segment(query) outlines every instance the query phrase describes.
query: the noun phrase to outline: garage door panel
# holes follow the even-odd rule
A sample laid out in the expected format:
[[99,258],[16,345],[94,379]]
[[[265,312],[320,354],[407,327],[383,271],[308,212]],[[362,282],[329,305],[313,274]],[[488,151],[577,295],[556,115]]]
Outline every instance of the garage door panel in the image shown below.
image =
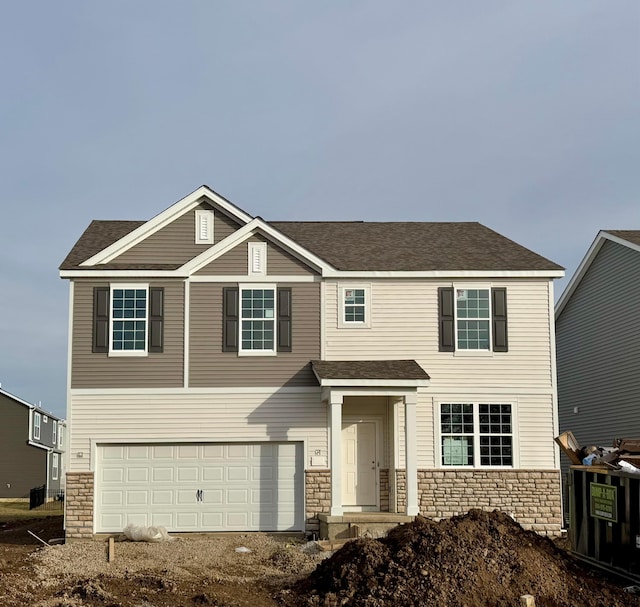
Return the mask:
[[145,461],[149,459],[149,447],[136,445],[137,446],[129,446],[126,451],[126,458],[129,460],[145,460]]
[[124,477],[124,472],[123,468],[102,468],[102,482],[106,484],[109,483],[113,483],[122,484]]
[[174,492],[170,490],[154,490],[152,493],[152,504],[155,506],[159,506],[170,505],[174,503]]
[[149,468],[145,467],[141,468],[129,468],[127,471],[127,481],[130,483],[147,483],[149,479]]
[[167,445],[158,445],[153,447],[152,452],[152,458],[155,460],[166,459],[171,460],[175,459],[175,451],[173,446]]
[[172,482],[174,479],[174,469],[167,467],[154,467],[152,470],[152,478],[154,483],[163,482]]
[[227,480],[231,482],[238,481],[246,482],[249,478],[249,469],[245,466],[236,466],[235,465],[227,467]]
[[96,489],[96,531],[119,532],[128,524],[163,525],[170,531],[269,531],[302,530],[304,525],[303,498],[303,451],[301,443],[266,443],[244,444],[229,443],[225,444],[153,445],[111,445],[98,447],[98,481]]
[[180,483],[191,482],[199,480],[199,468],[196,466],[192,466],[188,467],[184,466],[180,466],[177,470],[177,481]]

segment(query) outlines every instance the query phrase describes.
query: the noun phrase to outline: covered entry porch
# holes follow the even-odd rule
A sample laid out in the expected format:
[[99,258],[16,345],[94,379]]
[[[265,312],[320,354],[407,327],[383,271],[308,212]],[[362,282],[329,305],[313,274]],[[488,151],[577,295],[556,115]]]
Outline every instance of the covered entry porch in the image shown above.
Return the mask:
[[419,387],[429,385],[429,375],[413,360],[385,360],[381,361],[312,361],[312,368],[322,388],[322,398],[328,409],[330,488],[330,507],[328,512],[318,513],[321,539],[356,537],[364,534],[379,536],[395,525],[412,520],[419,511],[417,467],[417,392]]

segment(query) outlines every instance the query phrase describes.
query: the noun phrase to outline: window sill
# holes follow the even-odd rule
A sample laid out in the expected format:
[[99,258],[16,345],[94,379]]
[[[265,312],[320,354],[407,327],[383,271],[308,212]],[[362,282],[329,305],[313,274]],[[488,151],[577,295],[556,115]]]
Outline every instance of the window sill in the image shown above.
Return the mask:
[[148,351],[110,351],[108,354],[109,357],[144,357],[148,356]]
[[238,351],[238,357],[254,357],[277,356],[277,351]]
[[453,352],[454,356],[459,357],[493,357],[493,351],[489,350],[457,350]]

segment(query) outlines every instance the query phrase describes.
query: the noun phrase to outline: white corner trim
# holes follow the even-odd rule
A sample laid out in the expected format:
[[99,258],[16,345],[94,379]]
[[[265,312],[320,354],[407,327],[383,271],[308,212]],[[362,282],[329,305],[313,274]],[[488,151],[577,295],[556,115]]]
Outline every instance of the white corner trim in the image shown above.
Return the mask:
[[251,221],[252,217],[239,209],[206,186],[202,186],[175,203],[171,206],[111,245],[80,264],[82,266],[91,266],[109,262],[146,238],[164,227],[181,215],[198,205],[204,196],[242,223],[247,223]]

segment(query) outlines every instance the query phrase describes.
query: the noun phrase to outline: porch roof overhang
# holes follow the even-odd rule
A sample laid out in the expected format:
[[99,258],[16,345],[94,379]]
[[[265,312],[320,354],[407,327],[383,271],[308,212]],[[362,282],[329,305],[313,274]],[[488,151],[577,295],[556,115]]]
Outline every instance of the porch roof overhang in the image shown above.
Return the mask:
[[396,388],[415,389],[419,387],[429,385],[430,377],[415,360],[370,360],[348,361],[332,361],[317,360],[311,361],[312,369],[321,387],[380,388]]

